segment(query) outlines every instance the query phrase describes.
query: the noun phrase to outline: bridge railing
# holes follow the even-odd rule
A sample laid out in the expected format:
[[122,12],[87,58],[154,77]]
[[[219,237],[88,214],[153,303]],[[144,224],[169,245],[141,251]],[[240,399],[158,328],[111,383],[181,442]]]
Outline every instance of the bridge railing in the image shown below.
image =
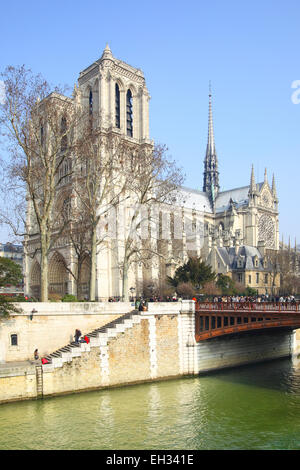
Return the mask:
[[276,312],[300,312],[300,302],[266,302],[244,301],[245,302],[237,301],[230,301],[225,302],[196,302],[195,310],[198,311],[245,311]]
[[285,303],[267,302],[197,302],[195,310],[195,338],[197,342],[218,336],[236,333],[242,333],[246,331],[261,329],[282,327],[295,329],[300,327],[300,310],[298,302]]

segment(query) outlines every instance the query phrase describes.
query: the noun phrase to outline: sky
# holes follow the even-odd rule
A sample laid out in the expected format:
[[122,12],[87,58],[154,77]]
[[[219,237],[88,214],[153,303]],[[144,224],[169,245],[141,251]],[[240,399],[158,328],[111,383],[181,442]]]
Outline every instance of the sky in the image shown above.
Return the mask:
[[[221,190],[248,185],[253,163],[256,180],[262,182],[266,167],[270,185],[274,172],[279,200],[280,239],[300,242],[299,192],[300,156],[300,30],[299,26],[300,0],[253,0],[249,1],[221,0],[159,0],[141,0],[105,2],[101,0],[54,0],[41,2],[34,0],[7,2],[0,0],[0,71],[8,65],[25,65],[36,73],[41,73],[52,85],[68,85],[73,88],[81,71],[100,57],[107,42],[115,57],[143,70],[150,95],[150,135],[153,140],[167,145],[170,154],[184,170],[186,177],[185,186],[202,190],[203,176],[203,162],[206,148],[208,124],[208,88],[211,80],[215,139],[219,165]],[[0,242],[7,242],[7,231],[0,227]]]

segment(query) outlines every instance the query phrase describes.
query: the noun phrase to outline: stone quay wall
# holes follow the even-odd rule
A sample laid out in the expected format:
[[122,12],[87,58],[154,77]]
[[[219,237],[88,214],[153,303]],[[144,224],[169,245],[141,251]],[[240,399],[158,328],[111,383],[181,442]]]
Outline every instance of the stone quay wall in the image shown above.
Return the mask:
[[[115,327],[91,337],[90,344],[81,343],[79,348],[75,348],[52,360],[51,364],[40,366],[28,363],[27,367],[10,367],[8,361],[0,367],[0,403],[12,401],[52,396],[158,380],[196,375],[209,371],[283,357],[292,355],[297,345],[296,334],[282,330],[231,335],[195,343],[195,318],[193,300],[171,303],[149,303],[148,312],[132,312],[124,322],[120,318]],[[35,339],[43,334],[43,342],[45,353],[49,354],[56,349],[67,344],[75,328],[79,327],[84,334],[132,310],[133,306],[129,303],[96,303],[76,305],[76,313],[73,304],[63,305],[51,304],[51,310],[49,305],[36,304],[35,309],[41,311],[31,320],[25,317],[30,313],[30,308],[22,315],[16,316],[11,324],[12,319],[1,321],[0,332],[0,345],[3,335],[8,337],[11,331],[15,331],[20,321],[20,348],[18,360],[25,360],[35,347]],[[50,339],[49,330],[56,324],[68,332]],[[32,335],[36,327],[24,331],[24,324],[34,325],[35,320],[37,332]],[[54,305],[57,309],[50,312]],[[22,330],[25,336],[21,338]]]
[[[0,319],[0,363],[5,362],[31,360],[33,359],[34,350],[37,348],[41,357],[50,353],[74,340],[75,329],[79,328],[83,334],[103,325],[126,313],[133,308],[130,302],[106,303],[97,302],[93,303],[71,303],[57,302],[37,303],[26,302],[17,304],[23,311],[23,313],[13,315],[6,319]],[[12,335],[17,335],[17,344],[12,344]]]

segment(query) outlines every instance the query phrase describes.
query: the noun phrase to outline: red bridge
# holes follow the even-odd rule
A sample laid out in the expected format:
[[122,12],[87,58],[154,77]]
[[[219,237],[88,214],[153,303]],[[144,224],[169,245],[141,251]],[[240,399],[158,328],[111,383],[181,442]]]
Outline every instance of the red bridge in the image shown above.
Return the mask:
[[197,302],[195,308],[195,318],[196,322],[195,327],[196,332],[195,337],[197,342],[216,337],[236,333],[241,333],[246,331],[267,329],[268,328],[281,328],[285,327],[293,329],[300,328],[300,305],[298,302],[290,303],[281,303],[265,302],[261,303],[251,302]]

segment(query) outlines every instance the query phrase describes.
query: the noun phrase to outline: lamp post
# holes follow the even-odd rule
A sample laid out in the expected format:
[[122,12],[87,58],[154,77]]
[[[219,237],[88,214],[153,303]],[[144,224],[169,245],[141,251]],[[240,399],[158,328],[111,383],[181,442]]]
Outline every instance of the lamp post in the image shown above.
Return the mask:
[[128,290],[130,290],[131,296],[131,302],[135,301],[134,300],[134,296],[133,295],[135,291],[135,289],[136,288],[132,287]]
[[201,289],[201,285],[197,283],[195,286],[195,288],[197,292],[197,301],[201,300],[200,299],[200,297],[199,290]]

